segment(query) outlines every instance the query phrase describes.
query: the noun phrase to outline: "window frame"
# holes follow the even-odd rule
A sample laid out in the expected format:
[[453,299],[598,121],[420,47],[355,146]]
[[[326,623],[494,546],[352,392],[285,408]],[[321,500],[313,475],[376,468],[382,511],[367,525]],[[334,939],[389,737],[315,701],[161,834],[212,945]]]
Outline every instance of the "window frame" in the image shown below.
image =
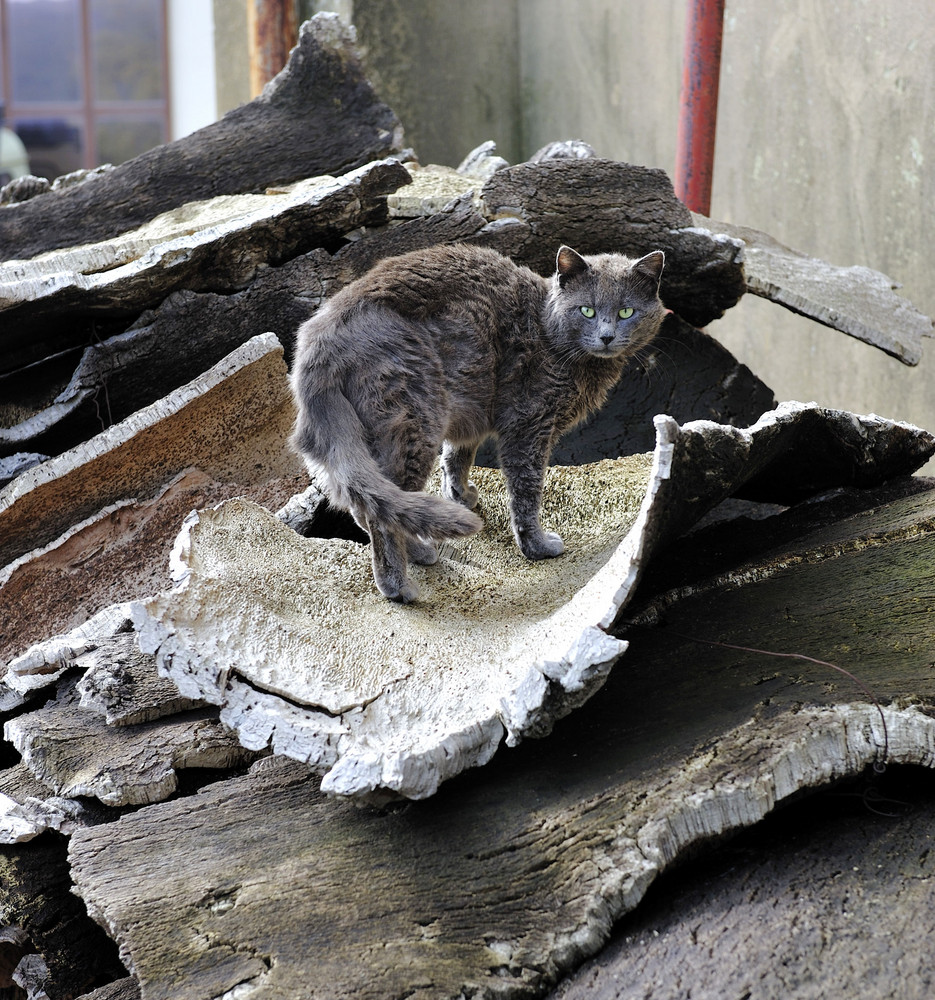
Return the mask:
[[81,167],[92,169],[101,163],[98,150],[98,123],[117,116],[144,121],[158,120],[162,126],[163,142],[170,141],[172,134],[172,102],[169,57],[169,33],[168,0],[159,0],[162,41],[159,54],[163,81],[163,96],[161,100],[129,101],[95,100],[94,85],[90,0],[78,0],[80,21],[81,95],[79,102],[31,101],[27,103],[16,103],[13,98],[12,87],[11,45],[8,10],[9,0],[0,0],[0,102],[3,106],[3,124],[15,130],[15,121],[25,119],[61,119],[65,121],[79,121],[84,140],[81,155]]

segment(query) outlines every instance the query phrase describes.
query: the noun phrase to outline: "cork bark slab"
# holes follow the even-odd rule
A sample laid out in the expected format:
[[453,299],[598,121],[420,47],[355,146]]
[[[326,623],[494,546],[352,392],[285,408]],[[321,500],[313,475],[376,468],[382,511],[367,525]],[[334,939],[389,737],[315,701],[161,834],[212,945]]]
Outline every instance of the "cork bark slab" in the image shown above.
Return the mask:
[[659,880],[636,911],[621,920],[606,948],[560,984],[549,1000],[673,1000],[678,997],[718,1000],[727,997],[783,997],[812,1000],[830,997],[880,997],[923,998],[932,995],[935,982],[931,961],[931,938],[935,908],[935,773],[908,768],[846,782],[783,809],[754,827]]
[[134,316],[179,289],[220,290],[243,288],[261,269],[334,240],[368,222],[383,205],[383,196],[410,181],[407,171],[394,158],[368,164],[341,177],[319,176],[259,194],[226,195],[187,204],[157,216],[140,228],[96,243],[48,252],[28,260],[8,260],[0,265],[0,312],[6,325],[20,327],[54,315],[104,314]]
[[143,651],[152,654],[183,695],[222,706],[222,718],[250,748],[270,747],[327,773],[322,787],[328,792],[379,800],[394,795],[424,799],[449,777],[490,760],[504,736],[508,744],[549,732],[555,722],[598,691],[627,644],[610,634],[654,554],[725,498],[744,487],[806,493],[843,483],[869,483],[917,469],[935,447],[935,438],[913,427],[802,404],[785,404],[745,430],[699,420],[680,427],[672,418],[658,417],[656,452],[579,468],[551,468],[544,495],[543,524],[565,534],[566,556],[528,565],[514,549],[500,473],[477,470],[485,529],[465,542],[444,547],[438,565],[413,571],[424,598],[409,608],[386,602],[373,590],[367,548],[341,539],[300,539],[272,514],[239,500],[191,515],[177,541],[174,556],[175,590],[134,604],[133,615]]
[[703,231],[723,234],[743,243],[743,260],[747,290],[829,327],[841,331],[878,348],[907,365],[916,365],[922,360],[923,338],[935,336],[932,319],[918,311],[908,300],[896,294],[899,283],[881,273],[862,266],[839,267],[785,246],[767,234],[751,228],[731,225],[696,216],[696,222]]
[[253,338],[192,381],[75,448],[23,473],[0,491],[0,564],[5,564],[56,539],[69,528],[107,507],[126,499],[152,497],[183,471],[195,465],[214,478],[244,481],[244,452],[253,451],[249,479],[256,480],[297,473],[301,463],[283,445],[294,420],[294,408],[287,384],[281,346],[271,333]]
[[[935,643],[929,625],[935,599],[935,492],[912,490],[906,497],[868,502],[844,519],[832,498],[779,517],[786,534],[762,521],[757,531],[763,551],[747,573],[669,599],[661,625],[617,629],[631,648],[598,695],[557,725],[549,740],[532,740],[441,789],[431,800],[381,813],[321,795],[306,769],[278,757],[248,775],[72,835],[70,855],[75,883],[89,910],[110,931],[147,998],[215,998],[236,988],[259,997],[535,997],[604,944],[616,919],[636,907],[655,878],[690,848],[758,821],[792,795],[860,772],[876,762],[935,765]],[[713,641],[805,654],[842,663],[856,672],[883,705],[880,711],[850,682],[824,667],[709,644]],[[821,504],[827,504],[831,525],[814,523]]]

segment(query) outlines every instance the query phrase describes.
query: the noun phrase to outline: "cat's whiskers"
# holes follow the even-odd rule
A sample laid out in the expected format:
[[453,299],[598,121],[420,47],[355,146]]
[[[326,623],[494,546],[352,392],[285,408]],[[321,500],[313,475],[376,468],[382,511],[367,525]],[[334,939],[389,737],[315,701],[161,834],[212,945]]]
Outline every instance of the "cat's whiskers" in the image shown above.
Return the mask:
[[546,364],[561,376],[568,377],[573,367],[579,364],[589,356],[587,352],[576,343],[567,341],[555,344],[543,345],[538,348],[538,355],[545,360]]
[[658,380],[669,376],[676,366],[673,358],[657,340],[641,347],[633,357],[632,362],[639,365],[642,371],[649,380]]

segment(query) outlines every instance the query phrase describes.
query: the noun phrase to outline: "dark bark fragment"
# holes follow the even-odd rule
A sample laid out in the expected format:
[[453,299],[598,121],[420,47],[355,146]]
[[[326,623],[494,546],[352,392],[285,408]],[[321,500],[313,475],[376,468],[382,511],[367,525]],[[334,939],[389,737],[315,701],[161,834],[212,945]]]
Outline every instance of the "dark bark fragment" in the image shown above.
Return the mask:
[[41,955],[52,974],[46,988],[50,1000],[63,1000],[83,994],[99,985],[127,975],[115,944],[100,927],[89,918],[82,902],[73,893],[65,838],[55,833],[47,833],[27,844],[0,847],[0,922],[21,928],[26,935],[29,949]]
[[664,171],[595,158],[577,159],[561,158],[517,165],[494,173],[481,192],[489,217],[495,220],[476,240],[507,253],[542,274],[553,273],[557,248],[564,242],[584,254],[619,252],[638,258],[655,249],[663,249],[667,256],[661,291],[664,303],[692,325],[702,328],[736,303],[745,290],[739,241],[713,236],[693,227],[692,215],[677,198]]
[[385,194],[409,182],[409,174],[395,158],[372,162],[341,178],[320,177],[261,196],[247,195],[190,204],[150,226],[93,246],[74,248],[26,262],[0,265],[0,303],[4,324],[4,368],[8,373],[54,352],[82,344],[88,324],[105,326],[134,317],[178,289],[227,292],[246,287],[263,270],[318,247],[341,245],[345,233],[386,220]]

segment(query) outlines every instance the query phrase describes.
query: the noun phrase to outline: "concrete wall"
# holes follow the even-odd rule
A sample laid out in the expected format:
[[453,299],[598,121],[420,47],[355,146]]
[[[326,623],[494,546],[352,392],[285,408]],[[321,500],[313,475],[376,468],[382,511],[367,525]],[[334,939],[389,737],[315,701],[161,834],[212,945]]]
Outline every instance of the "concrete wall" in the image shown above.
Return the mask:
[[218,116],[250,100],[250,79],[247,25],[247,0],[213,0],[215,43],[215,69]]
[[409,140],[423,163],[442,163],[456,166],[469,151],[489,138],[495,138],[502,154],[513,163],[522,158],[520,144],[520,80],[516,70],[519,49],[518,10],[515,0],[471,0],[467,3],[414,0],[354,0],[352,17],[378,93],[401,116]]
[[[767,231],[787,244],[839,264],[863,264],[903,282],[905,294],[924,312],[935,315],[935,271],[927,256],[935,221],[935,9],[932,0],[727,0],[712,216]],[[380,92],[399,114],[421,161],[455,164],[477,143],[492,137],[510,162],[520,161],[553,138],[583,138],[605,156],[673,170],[686,0],[349,0],[313,0],[318,9],[337,7],[354,20]],[[796,398],[908,420],[935,429],[935,339],[919,369],[909,369],[876,350],[749,295],[710,330],[784,398]]]
[[613,0],[520,0],[520,45],[518,68],[522,83],[522,142],[524,158],[554,139],[579,138],[591,144],[599,155],[644,165],[662,167],[671,174],[675,154],[684,18],[684,0],[655,0],[651,3]]
[[[746,0],[729,0],[726,21],[712,215],[763,229],[790,245],[838,264],[864,264],[903,282],[903,293],[923,312],[935,316],[935,272],[928,252],[935,229],[935,8],[929,0],[852,0],[848,3],[807,0],[772,4]],[[871,348],[748,296],[714,330],[724,343],[770,383],[781,397],[810,398],[862,412],[873,411],[935,428],[935,339],[918,369],[908,369]]]

